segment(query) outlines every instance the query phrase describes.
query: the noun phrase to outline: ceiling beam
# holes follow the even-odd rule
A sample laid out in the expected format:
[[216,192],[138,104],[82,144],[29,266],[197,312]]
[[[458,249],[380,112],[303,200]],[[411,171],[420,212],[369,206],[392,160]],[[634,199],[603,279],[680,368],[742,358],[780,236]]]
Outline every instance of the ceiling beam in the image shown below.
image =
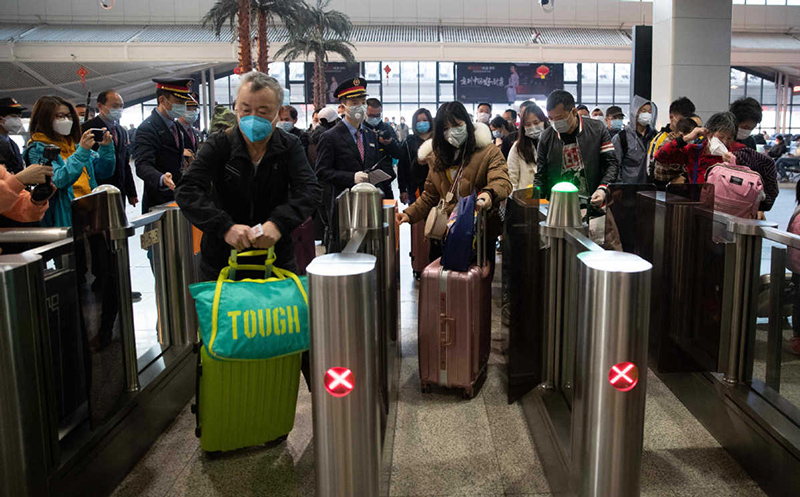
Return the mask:
[[65,93],[73,97],[81,98],[83,96],[78,93],[58,85],[56,85],[34,70],[25,64],[18,61],[14,61],[13,63],[28,74],[41,82],[46,86],[51,88],[59,92]]

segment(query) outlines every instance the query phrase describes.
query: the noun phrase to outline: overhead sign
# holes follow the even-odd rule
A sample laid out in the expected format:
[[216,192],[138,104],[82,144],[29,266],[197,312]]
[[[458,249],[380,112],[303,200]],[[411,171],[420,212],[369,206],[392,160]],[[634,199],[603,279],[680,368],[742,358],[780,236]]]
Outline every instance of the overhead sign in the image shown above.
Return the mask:
[[[325,104],[337,104],[338,102],[334,95],[337,88],[341,83],[349,79],[351,80],[360,76],[360,66],[358,63],[350,65],[343,63],[329,63],[324,65]],[[306,91],[306,101],[312,102],[314,93],[314,63],[307,62],[305,67]],[[380,90],[375,90],[373,94],[378,95]]]
[[491,103],[504,102],[511,104],[517,101],[531,99],[542,101],[554,90],[563,88],[564,75],[563,64],[522,63],[518,64],[506,63],[456,63],[457,74],[455,83],[457,100],[466,103],[474,103],[487,102]]
[[638,384],[639,374],[637,366],[631,362],[623,362],[612,366],[609,372],[609,383],[619,391],[626,392],[631,390]]
[[323,382],[326,390],[331,396],[339,398],[347,396],[354,388],[355,384],[355,377],[350,369],[342,367],[334,367],[327,370]]

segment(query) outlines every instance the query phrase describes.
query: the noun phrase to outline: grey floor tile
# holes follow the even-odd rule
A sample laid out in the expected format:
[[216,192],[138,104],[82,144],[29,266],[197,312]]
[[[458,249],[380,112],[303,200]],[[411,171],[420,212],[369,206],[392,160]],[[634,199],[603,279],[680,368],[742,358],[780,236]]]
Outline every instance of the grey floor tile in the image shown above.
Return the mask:
[[738,486],[726,486],[704,487],[699,487],[687,489],[675,489],[673,493],[674,497],[705,497],[709,496],[718,497],[758,497],[767,495],[756,485],[742,485]]

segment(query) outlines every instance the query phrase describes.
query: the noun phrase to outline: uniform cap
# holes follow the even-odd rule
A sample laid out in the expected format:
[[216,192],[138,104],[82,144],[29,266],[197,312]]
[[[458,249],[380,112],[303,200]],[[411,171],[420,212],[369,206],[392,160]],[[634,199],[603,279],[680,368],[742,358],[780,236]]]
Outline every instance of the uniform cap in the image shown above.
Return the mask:
[[346,80],[337,87],[334,95],[336,99],[355,97],[367,96],[366,88],[367,84],[366,80],[356,76],[355,78]]
[[157,84],[157,90],[161,90],[169,92],[179,98],[186,100],[191,100],[191,85],[194,79],[190,78],[159,78],[151,80]]
[[9,114],[20,113],[26,109],[22,106],[13,98],[9,97],[5,97],[0,99],[0,115],[4,116]]

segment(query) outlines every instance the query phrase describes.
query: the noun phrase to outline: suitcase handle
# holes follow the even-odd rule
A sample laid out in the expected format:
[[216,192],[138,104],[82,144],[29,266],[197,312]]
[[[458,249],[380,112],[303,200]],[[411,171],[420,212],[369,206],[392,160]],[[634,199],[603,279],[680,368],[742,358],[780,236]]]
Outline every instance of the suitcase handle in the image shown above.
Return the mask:
[[448,317],[444,314],[440,314],[440,344],[444,346],[449,346],[453,345],[453,335],[451,332],[451,326],[448,325],[455,322],[455,318]]

